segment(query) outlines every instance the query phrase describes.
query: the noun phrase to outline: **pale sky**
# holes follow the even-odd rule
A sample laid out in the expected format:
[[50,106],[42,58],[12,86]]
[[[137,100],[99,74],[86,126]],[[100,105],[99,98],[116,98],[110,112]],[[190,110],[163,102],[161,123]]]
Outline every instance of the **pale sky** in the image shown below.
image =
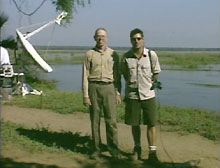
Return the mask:
[[[93,37],[95,29],[102,26],[108,30],[109,39],[108,44],[111,46],[130,46],[129,36],[130,30],[137,27],[143,30],[146,40],[146,46],[153,47],[179,47],[202,48],[220,48],[220,4],[219,0],[91,0],[91,4],[87,5],[84,7],[78,7],[71,24],[67,25],[66,27],[52,26],[47,28],[35,35],[31,39],[31,43],[35,45],[55,45],[78,46],[92,46],[95,44]],[[2,33],[3,38],[9,35],[15,36],[15,29],[19,27],[24,27],[33,24],[40,23],[54,19],[58,14],[51,2],[51,0],[47,0],[44,4],[33,16],[29,17],[20,14],[11,0],[0,0],[0,8],[9,18],[9,20],[3,28]],[[42,1],[43,0],[16,0],[18,4],[22,7],[23,11],[30,12],[37,8]]]

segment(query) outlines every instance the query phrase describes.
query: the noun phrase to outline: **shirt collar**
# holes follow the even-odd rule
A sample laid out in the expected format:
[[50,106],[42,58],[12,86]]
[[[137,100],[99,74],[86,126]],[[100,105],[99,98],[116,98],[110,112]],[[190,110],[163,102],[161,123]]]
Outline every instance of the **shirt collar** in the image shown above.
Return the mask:
[[101,52],[105,51],[109,48],[106,46],[104,50],[102,50],[98,48],[97,47],[96,45],[93,49],[96,51]]
[[[144,47],[143,55],[139,58],[146,57],[148,56],[148,53],[149,49],[145,48]],[[132,49],[129,51],[132,53],[131,56],[133,58],[137,58],[133,53]]]

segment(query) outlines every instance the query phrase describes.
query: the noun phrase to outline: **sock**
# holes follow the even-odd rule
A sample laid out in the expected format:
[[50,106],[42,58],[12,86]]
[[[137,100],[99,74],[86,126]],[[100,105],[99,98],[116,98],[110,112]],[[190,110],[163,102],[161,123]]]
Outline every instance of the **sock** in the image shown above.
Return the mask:
[[157,147],[155,146],[149,146],[149,149],[150,153],[156,152]]

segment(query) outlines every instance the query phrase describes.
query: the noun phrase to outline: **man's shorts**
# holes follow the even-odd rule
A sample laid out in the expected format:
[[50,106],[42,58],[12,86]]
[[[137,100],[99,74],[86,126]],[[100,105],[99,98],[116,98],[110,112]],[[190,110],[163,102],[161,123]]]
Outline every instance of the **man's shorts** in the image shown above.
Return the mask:
[[[129,125],[136,126],[137,126],[143,123],[144,125],[153,126],[157,125],[156,124],[157,119],[156,104],[156,99],[155,97],[150,99],[145,100],[127,99],[126,100],[126,104],[125,119],[125,123]],[[143,119],[143,122],[142,121]]]

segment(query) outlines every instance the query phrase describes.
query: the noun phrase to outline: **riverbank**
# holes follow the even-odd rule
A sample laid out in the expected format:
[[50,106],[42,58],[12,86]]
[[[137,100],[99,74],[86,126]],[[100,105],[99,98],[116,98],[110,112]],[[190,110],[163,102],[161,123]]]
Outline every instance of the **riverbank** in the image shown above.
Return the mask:
[[[219,135],[220,125],[219,121],[220,119],[220,114],[213,111],[208,110],[204,110],[196,108],[188,108],[173,106],[169,106],[162,105],[158,106],[159,118],[159,122],[164,125],[171,126],[168,131],[179,131],[183,133],[195,133],[199,135],[203,136],[211,140],[220,140],[220,133]],[[47,86],[50,84],[47,84],[46,88],[44,84],[40,85],[33,85],[33,87],[44,91],[44,96],[39,96],[27,95],[25,99],[20,96],[14,96],[12,100],[5,105],[14,105],[22,107],[30,108],[45,109],[49,109],[54,111],[58,113],[67,114],[73,114],[76,112],[83,112],[87,114],[88,110],[82,103],[82,93],[79,91],[70,92],[60,91],[53,87],[55,86]],[[124,121],[124,117],[125,113],[124,109],[124,103],[117,106],[117,110],[118,114],[117,118],[119,122]]]
[[[142,132],[143,161],[135,162],[131,161],[126,158],[132,151],[133,145],[130,129],[130,127],[122,123],[118,123],[119,139],[119,148],[123,151],[125,158],[121,160],[117,161],[111,159],[108,152],[104,151],[101,157],[96,160],[91,160],[89,156],[91,152],[91,136],[89,114],[86,113],[76,112],[72,114],[67,114],[55,113],[55,111],[32,108],[24,108],[13,106],[3,105],[2,110],[2,117],[3,123],[1,123],[2,145],[2,152],[1,165],[5,168],[11,168],[18,167],[27,168],[31,167],[35,168],[39,167],[44,168],[154,168],[147,164],[146,160],[148,151],[145,133],[146,128],[142,127]],[[219,143],[207,139],[195,134],[183,134],[173,131],[166,131],[166,126],[162,125],[162,129],[157,126],[158,134],[158,156],[160,160],[164,164],[163,168],[173,168],[173,163],[175,164],[176,168],[183,167],[185,162],[199,158],[203,158],[201,162],[198,166],[200,168],[218,168],[220,162],[219,157]],[[106,145],[104,120],[101,121],[101,132],[103,143]],[[166,153],[167,151],[170,156],[169,157]]]

